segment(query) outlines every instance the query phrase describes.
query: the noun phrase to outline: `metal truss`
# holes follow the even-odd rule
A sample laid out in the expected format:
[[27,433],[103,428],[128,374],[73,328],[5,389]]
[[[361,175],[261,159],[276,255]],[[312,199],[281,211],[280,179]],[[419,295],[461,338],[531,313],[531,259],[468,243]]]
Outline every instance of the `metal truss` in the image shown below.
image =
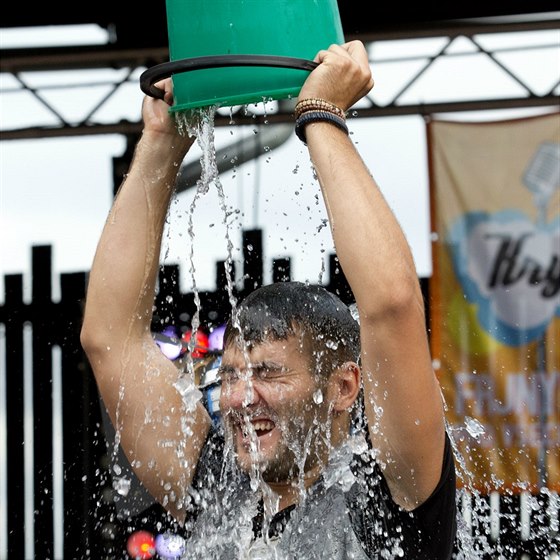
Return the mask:
[[[405,31],[378,32],[346,39],[361,39],[367,46],[374,74],[389,66],[400,75],[400,86],[381,100],[376,88],[351,113],[356,118],[411,115],[425,115],[480,110],[539,107],[559,107],[560,76],[560,18],[542,16],[536,19],[482,20],[456,20]],[[6,128],[2,119],[0,139],[7,140],[98,134],[122,134],[132,137],[140,132],[139,103],[134,98],[138,116],[133,118],[124,114],[115,116],[109,121],[100,115],[127,88],[139,93],[139,76],[147,68],[169,60],[167,48],[126,50],[104,45],[95,47],[76,47],[2,50],[0,65],[5,112],[8,107],[18,107],[19,95],[38,105],[45,116],[45,123],[21,128]],[[471,92],[433,99],[415,97],[414,91],[421,82],[426,91],[434,91],[430,87],[431,75],[436,67],[450,63],[457,73],[470,66],[467,59],[476,57],[479,61],[484,58],[484,67],[500,74],[503,82],[515,85],[516,94],[495,91],[476,97]],[[216,113],[215,126],[293,122],[293,103],[289,101],[274,102],[266,102],[266,111],[259,106],[224,108]],[[64,93],[71,96],[74,89],[81,106],[88,102],[82,91],[103,91],[79,117],[68,117],[55,101]],[[533,66],[549,79],[545,91],[507,62],[508,58],[515,58],[516,54],[535,58]],[[538,42],[504,46],[498,39],[490,47],[485,39],[512,34],[522,38],[532,32]],[[387,48],[398,43],[408,43],[407,53],[384,58],[382,53],[391,51]],[[79,83],[64,78],[76,71],[93,76]],[[541,68],[543,52],[557,62]],[[457,80],[457,75],[449,75],[449,83]],[[430,52],[424,48],[428,44],[432,47]],[[539,42],[539,32],[544,38]]]

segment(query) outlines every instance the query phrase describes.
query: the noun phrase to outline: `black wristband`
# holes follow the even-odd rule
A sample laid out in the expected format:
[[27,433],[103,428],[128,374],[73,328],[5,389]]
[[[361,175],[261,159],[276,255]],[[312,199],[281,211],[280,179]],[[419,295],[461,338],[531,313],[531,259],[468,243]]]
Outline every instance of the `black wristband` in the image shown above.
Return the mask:
[[295,134],[305,145],[306,143],[305,126],[310,123],[315,122],[327,122],[333,124],[348,134],[348,129],[344,119],[333,113],[326,111],[309,111],[301,114],[297,119],[295,125]]

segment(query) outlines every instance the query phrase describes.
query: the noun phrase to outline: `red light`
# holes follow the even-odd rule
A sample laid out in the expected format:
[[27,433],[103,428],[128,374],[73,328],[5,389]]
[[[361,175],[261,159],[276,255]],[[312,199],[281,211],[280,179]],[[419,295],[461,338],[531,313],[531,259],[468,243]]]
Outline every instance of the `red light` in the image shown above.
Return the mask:
[[155,538],[149,531],[137,531],[131,534],[127,542],[127,551],[131,558],[138,560],[148,560],[152,558],[156,552]]
[[[195,359],[202,358],[208,353],[209,343],[208,337],[202,330],[197,330],[196,335],[196,343],[194,348],[192,352],[192,358]],[[191,338],[192,330],[189,330],[184,333],[182,338],[184,342],[189,343]]]

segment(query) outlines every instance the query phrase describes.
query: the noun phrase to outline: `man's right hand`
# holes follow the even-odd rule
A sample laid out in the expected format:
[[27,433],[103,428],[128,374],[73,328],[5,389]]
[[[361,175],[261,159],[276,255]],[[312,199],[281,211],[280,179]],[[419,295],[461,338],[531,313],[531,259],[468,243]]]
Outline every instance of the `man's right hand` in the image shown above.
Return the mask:
[[156,134],[169,135],[174,138],[174,144],[183,149],[185,154],[194,142],[194,137],[190,137],[185,133],[180,133],[174,116],[169,112],[169,108],[173,103],[173,86],[171,77],[156,83],[155,85],[164,91],[164,100],[158,99],[149,96],[145,96],[142,106],[142,118],[144,126],[143,131],[144,135],[152,133]]

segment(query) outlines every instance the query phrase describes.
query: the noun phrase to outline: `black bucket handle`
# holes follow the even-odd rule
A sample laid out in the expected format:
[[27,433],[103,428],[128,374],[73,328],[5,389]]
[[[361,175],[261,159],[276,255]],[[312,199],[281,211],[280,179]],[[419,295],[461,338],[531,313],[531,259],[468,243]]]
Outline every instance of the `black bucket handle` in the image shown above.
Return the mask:
[[140,88],[146,95],[158,99],[164,99],[164,90],[155,86],[156,82],[178,73],[219,67],[252,66],[277,67],[311,71],[317,67],[318,63],[305,59],[281,56],[265,55],[216,55],[191,58],[168,62],[156,65],[144,71],[140,77]]

